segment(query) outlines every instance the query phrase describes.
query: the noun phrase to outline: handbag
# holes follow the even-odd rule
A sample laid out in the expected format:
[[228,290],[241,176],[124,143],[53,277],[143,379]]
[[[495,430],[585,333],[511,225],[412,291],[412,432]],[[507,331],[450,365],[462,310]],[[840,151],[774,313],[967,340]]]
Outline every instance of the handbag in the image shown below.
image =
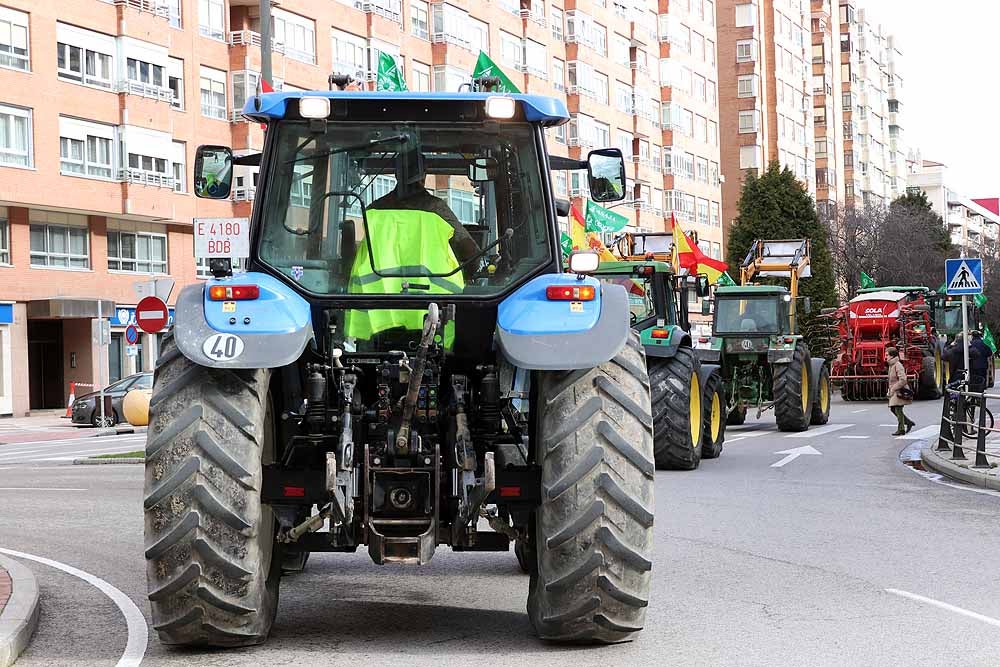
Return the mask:
[[903,400],[907,400],[912,401],[914,398],[914,390],[908,386],[901,388],[896,391],[896,396]]

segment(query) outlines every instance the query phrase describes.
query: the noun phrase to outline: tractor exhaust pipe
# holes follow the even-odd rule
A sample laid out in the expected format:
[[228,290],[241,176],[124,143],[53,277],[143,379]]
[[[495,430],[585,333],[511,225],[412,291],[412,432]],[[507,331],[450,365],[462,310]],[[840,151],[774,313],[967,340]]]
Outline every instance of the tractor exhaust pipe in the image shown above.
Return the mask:
[[435,302],[428,305],[427,316],[419,345],[409,377],[407,392],[404,399],[402,419],[395,443],[397,454],[404,455],[409,454],[409,444],[412,418],[416,406],[428,351],[436,333],[440,319],[439,308]]

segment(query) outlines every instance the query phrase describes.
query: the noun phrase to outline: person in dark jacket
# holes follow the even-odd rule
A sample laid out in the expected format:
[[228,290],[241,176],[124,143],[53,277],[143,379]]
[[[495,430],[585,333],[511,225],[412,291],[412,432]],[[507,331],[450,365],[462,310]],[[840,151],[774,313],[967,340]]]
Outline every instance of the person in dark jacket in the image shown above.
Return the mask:
[[985,391],[987,383],[989,370],[989,360],[993,353],[984,341],[982,332],[978,330],[971,331],[970,352],[970,389],[973,391]]
[[960,372],[964,370],[963,334],[960,332],[950,344],[946,346],[943,357],[947,360],[949,368],[949,378],[955,381],[959,376]]

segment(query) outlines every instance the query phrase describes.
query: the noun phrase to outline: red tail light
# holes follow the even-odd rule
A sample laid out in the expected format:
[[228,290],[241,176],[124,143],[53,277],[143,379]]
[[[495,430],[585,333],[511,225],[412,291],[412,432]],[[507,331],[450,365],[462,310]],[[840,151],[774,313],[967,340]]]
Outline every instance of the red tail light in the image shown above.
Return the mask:
[[651,338],[656,339],[668,339],[670,336],[670,331],[663,329],[653,329],[651,333]]
[[305,497],[305,491],[304,487],[290,486],[283,486],[283,496],[288,497]]
[[499,495],[502,497],[517,497],[521,496],[521,486],[501,486],[499,489]]
[[710,338],[706,337],[702,337],[700,338],[699,339],[699,343],[706,343],[710,342]]
[[595,299],[596,291],[594,287],[589,285],[554,285],[546,287],[546,296],[548,300],[567,301],[591,301]]
[[210,300],[217,301],[246,300],[254,300],[259,298],[259,287],[255,285],[235,285],[231,286],[223,285],[215,285],[210,287],[209,295]]
[[787,336],[783,338],[784,342],[784,343],[788,344],[794,342],[795,339],[793,337]]

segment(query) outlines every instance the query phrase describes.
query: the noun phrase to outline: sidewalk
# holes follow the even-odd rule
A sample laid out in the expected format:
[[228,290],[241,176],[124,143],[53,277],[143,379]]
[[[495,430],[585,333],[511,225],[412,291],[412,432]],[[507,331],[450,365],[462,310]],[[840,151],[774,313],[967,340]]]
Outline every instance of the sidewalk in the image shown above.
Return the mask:
[[38,622],[39,602],[39,590],[34,576],[29,568],[19,562],[0,556],[0,667],[8,667],[13,664],[21,653],[27,646]]
[[1000,491],[1000,440],[988,439],[986,443],[987,460],[993,467],[988,469],[984,468],[974,468],[976,457],[974,439],[964,441],[966,459],[952,460],[952,450],[937,452],[938,438],[936,437],[924,445],[921,450],[921,459],[925,467],[948,477],[979,487]]
[[10,417],[0,418],[0,445],[60,439],[67,439],[144,432],[147,427],[136,427],[123,423],[111,428],[98,428],[74,425],[58,411],[44,411],[43,413],[26,417]]

